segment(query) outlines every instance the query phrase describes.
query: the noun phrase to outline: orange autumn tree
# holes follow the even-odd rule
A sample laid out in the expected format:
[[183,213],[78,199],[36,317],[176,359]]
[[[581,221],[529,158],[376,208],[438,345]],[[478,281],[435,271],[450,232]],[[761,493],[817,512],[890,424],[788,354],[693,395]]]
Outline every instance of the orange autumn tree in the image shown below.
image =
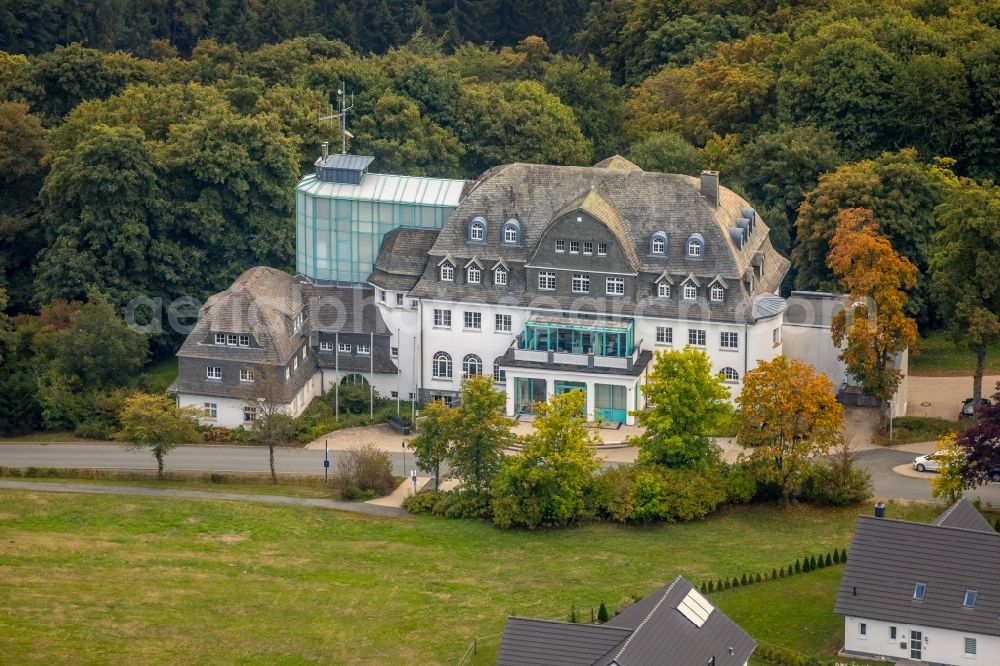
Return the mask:
[[[883,406],[894,395],[902,378],[902,373],[895,367],[894,360],[899,353],[915,345],[917,338],[916,322],[906,315],[907,291],[916,286],[917,269],[910,261],[896,252],[886,237],[880,234],[872,210],[861,208],[840,210],[827,261],[828,265],[848,294],[846,307],[834,317],[832,324],[833,343],[842,349],[840,359],[845,363],[848,374],[861,383],[864,394],[878,399]],[[879,417],[884,427],[884,408]]]
[[790,502],[792,493],[800,487],[803,475],[808,469],[810,458],[824,455],[843,442],[843,409],[836,399],[832,382],[825,374],[817,374],[813,365],[779,356],[771,361],[760,361],[757,367],[745,373],[743,388],[737,400],[740,413],[740,426],[737,437],[738,444],[750,449],[749,466],[758,480],[778,485],[785,503]]

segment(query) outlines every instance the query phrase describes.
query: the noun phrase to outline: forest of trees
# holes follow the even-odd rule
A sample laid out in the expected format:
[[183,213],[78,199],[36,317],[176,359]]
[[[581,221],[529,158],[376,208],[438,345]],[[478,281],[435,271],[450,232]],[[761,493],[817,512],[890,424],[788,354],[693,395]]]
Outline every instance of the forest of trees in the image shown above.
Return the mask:
[[[919,270],[908,306],[923,327],[940,325],[929,278],[937,209],[956,189],[980,187],[986,202],[995,198],[1000,162],[1000,4],[986,0],[810,0],[786,4],[775,0],[558,0],[542,3],[523,0],[356,0],[226,0],[222,2],[17,0],[0,5],[0,301],[15,322],[99,294],[120,311],[133,297],[206,299],[254,264],[292,269],[294,183],[311,166],[322,140],[337,138],[338,128],[318,122],[343,80],[354,96],[351,151],[375,155],[377,171],[473,178],[489,167],[511,161],[588,165],[619,152],[646,169],[695,174],[704,168],[720,169],[723,184],[746,196],[770,225],[776,246],[794,260],[786,287],[829,289],[839,287],[825,260],[839,210],[869,208],[893,247]],[[171,354],[180,336],[168,333],[151,338],[151,359]],[[14,350],[34,343],[0,341],[0,358],[15,359]],[[12,381],[9,363],[0,370],[0,393]]]

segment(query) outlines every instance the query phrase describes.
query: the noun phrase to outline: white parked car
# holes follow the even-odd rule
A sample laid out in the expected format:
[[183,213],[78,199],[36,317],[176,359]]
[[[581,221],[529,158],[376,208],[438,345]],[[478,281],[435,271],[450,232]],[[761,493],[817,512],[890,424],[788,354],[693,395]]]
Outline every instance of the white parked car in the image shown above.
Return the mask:
[[913,462],[913,467],[917,472],[934,471],[939,471],[940,463],[944,455],[943,451],[916,457]]

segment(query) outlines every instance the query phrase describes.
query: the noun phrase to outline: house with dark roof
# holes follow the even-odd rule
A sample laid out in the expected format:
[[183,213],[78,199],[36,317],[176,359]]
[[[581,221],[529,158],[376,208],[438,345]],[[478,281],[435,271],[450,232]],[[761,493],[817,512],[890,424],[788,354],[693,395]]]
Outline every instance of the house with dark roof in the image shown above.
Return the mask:
[[666,664],[673,666],[745,666],[757,643],[741,628],[713,605],[684,579],[678,578],[627,608],[603,625],[579,624],[513,617],[508,618],[501,643],[497,666],[650,666]]
[[996,532],[968,500],[960,499],[931,524],[885,519],[877,507],[875,516],[863,516],[858,519],[848,561],[837,594],[835,612],[845,618],[845,654],[957,666],[972,663],[1000,665],[1000,533]]
[[180,404],[202,407],[207,420],[230,428],[254,419],[255,377],[267,371],[281,378],[289,413],[299,414],[311,399],[343,383],[360,382],[389,398],[450,401],[459,395],[464,377],[492,375],[498,390],[506,392],[508,415],[530,417],[537,403],[571,389],[585,392],[587,418],[631,425],[645,402],[640,389],[659,351],[691,346],[704,351],[735,397],[747,370],[782,353],[787,304],[778,291],[790,263],[773,248],[766,223],[747,201],[720,184],[718,172],[706,171],[699,177],[645,171],[618,155],[588,167],[514,163],[491,168],[474,181],[372,173],[373,157],[329,154],[326,145],[314,169],[296,185],[296,276],[263,267],[251,268],[202,307],[199,322],[178,353],[181,374],[172,388]]

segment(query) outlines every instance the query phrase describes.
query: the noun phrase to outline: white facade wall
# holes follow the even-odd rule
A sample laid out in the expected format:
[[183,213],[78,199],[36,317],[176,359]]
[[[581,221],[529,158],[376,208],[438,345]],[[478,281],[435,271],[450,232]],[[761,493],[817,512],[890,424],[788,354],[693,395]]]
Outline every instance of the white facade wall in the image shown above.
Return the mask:
[[[324,368],[317,372],[315,379],[318,384],[321,380],[327,394],[334,391],[336,386],[346,375],[355,374],[361,375],[368,383],[374,387],[381,397],[391,399],[392,393],[397,391],[398,376],[394,374],[384,374],[354,371],[341,370],[339,374],[332,369]],[[403,400],[408,400],[408,392],[401,392],[399,397]]]
[[[203,425],[222,427],[233,429],[243,426],[249,428],[249,424],[244,421],[244,407],[246,403],[242,399],[183,393],[179,393],[176,397],[178,407],[194,407],[200,410],[204,410],[207,403],[216,404],[216,418],[203,417],[199,420]],[[282,407],[282,411],[294,417],[301,415],[314,397],[320,394],[319,374],[318,373],[305,382],[289,403],[285,403]]]
[[[911,631],[922,632],[920,661],[951,666],[1000,666],[1000,637],[922,626],[851,617],[845,617],[845,652],[863,655],[877,655],[899,660],[911,659]],[[974,638],[976,642],[976,655],[965,654],[965,638]],[[889,640],[891,626],[896,626],[896,640]],[[866,637],[860,636],[860,623],[866,624]]]
[[816,367],[817,371],[827,375],[833,384],[835,390],[839,390],[847,381],[847,376],[843,364],[839,358],[840,350],[832,342],[831,331],[829,327],[810,325],[785,324],[783,330],[785,355],[791,358],[802,360]]
[[[385,381],[376,381],[376,387],[385,397],[390,397],[392,391],[398,391],[401,399],[408,400],[411,393],[416,395],[419,387],[420,359],[420,333],[419,302],[406,296],[405,292],[386,290],[376,287],[376,303],[390,334],[390,346],[399,349],[399,357],[391,359],[399,367],[400,376],[392,380],[392,387],[383,392],[379,384],[389,384]],[[402,295],[403,305],[397,305],[397,295]],[[380,294],[384,292],[385,296],[383,301]]]

